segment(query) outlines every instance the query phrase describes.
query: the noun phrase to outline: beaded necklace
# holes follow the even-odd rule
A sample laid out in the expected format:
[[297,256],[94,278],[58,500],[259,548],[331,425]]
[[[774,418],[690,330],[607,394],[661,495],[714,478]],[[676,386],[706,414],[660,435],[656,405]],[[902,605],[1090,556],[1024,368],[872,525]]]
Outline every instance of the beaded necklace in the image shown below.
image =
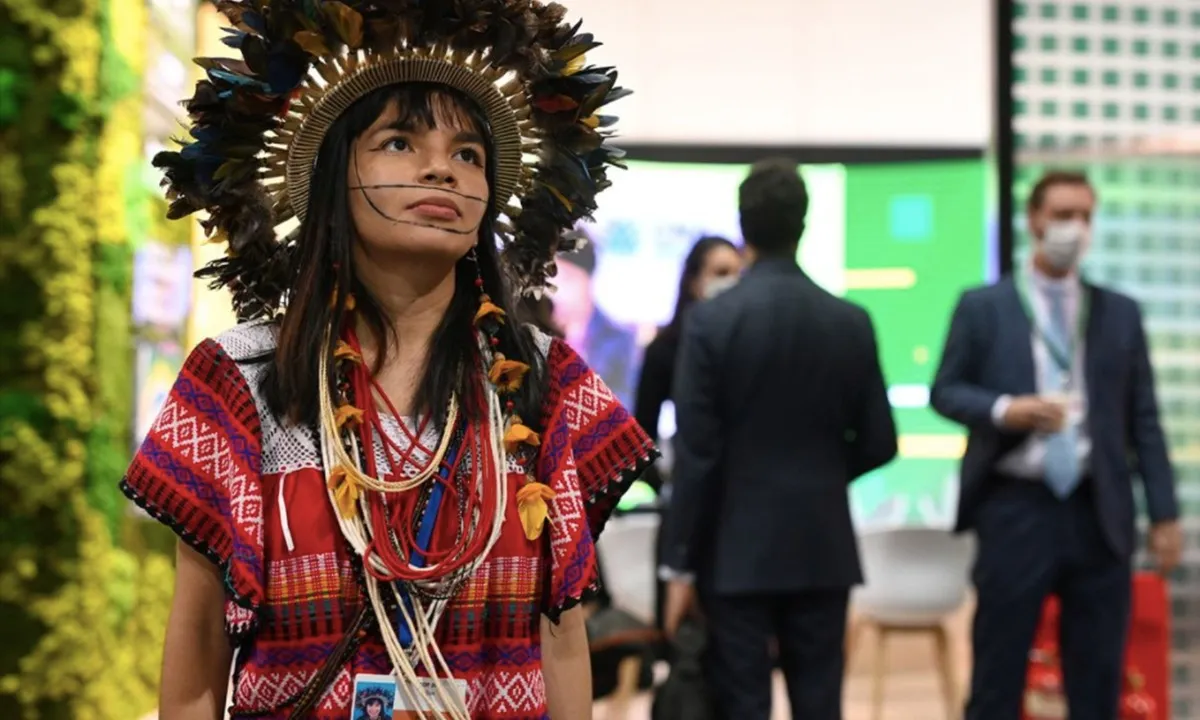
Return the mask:
[[[458,395],[452,395],[438,441],[428,463],[407,475],[428,418],[412,434],[371,375],[353,331],[353,300],[348,298],[346,330],[333,352],[337,381],[332,388],[323,383],[320,394],[320,441],[329,499],[335,510],[341,532],[363,563],[365,589],[398,681],[410,688],[419,688],[418,666],[434,679],[454,678],[435,640],[435,629],[447,605],[484,561],[500,537],[508,505],[507,458],[521,447],[538,447],[540,438],[515,413],[511,395],[517,391],[530,366],[505,357],[498,349],[505,314],[482,290],[481,278],[475,284],[481,291],[480,306],[474,320],[478,362],[473,374],[481,385],[476,412],[461,413]],[[525,536],[535,540],[543,531],[553,490],[528,476],[515,496]],[[450,547],[434,550],[430,539],[441,508],[448,503],[455,512],[455,542]],[[455,720],[470,720],[463,698],[452,697],[445,683],[433,683],[440,703]],[[379,405],[383,404],[411,443],[407,452],[390,439],[382,427]],[[374,455],[380,445],[395,469],[393,480],[380,477]],[[329,378],[329,357],[321,358],[320,377]],[[333,336],[328,330],[326,348]]]

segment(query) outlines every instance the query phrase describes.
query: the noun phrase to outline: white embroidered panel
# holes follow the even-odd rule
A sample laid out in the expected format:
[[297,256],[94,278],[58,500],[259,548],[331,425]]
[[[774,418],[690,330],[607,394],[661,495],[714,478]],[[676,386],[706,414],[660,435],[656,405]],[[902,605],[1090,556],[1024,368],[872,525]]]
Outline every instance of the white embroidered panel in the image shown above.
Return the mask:
[[303,469],[321,469],[315,434],[311,428],[296,425],[278,418],[267,412],[262,385],[276,346],[277,325],[262,321],[238,325],[215,339],[239,365],[252,393],[262,429],[262,475],[291,473]]
[[[320,454],[316,434],[313,428],[295,425],[268,412],[262,385],[276,345],[278,326],[265,320],[238,325],[217,337],[216,342],[237,362],[251,390],[262,428],[262,475],[288,474],[304,469],[321,469]],[[420,445],[413,449],[409,437],[419,428],[412,418],[403,418],[407,433],[393,417],[382,415],[383,430],[391,442],[409,456],[405,458],[378,442],[374,448],[375,460],[380,472],[411,477],[427,465],[440,440],[439,430],[430,423],[421,434]],[[548,355],[552,338],[531,325],[526,326],[543,358]],[[532,458],[509,456],[506,469],[511,473],[529,472]],[[462,471],[471,471],[470,458],[461,463]],[[396,464],[403,464],[399,474],[394,472]]]

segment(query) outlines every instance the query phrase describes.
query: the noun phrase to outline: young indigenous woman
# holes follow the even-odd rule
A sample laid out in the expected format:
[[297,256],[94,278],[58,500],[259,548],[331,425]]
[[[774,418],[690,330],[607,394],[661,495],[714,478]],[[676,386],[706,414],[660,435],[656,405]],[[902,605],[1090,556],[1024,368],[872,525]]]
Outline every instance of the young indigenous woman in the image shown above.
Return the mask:
[[[612,69],[584,67],[583,54],[596,43],[563,21],[563,8],[524,0],[406,3],[238,0],[218,4],[235,26],[227,39],[244,60],[200,59],[208,74],[189,103],[192,141],[179,152],[160,154],[176,216],[206,210],[206,227],[230,252],[200,273],[229,288],[244,323],[194,349],[122,485],[127,494],[180,535],[177,588],[166,638],[160,715],[165,720],[220,719],[230,689],[232,717],[346,720],[355,712],[356,679],[392,676],[400,696],[413,692],[412,717],[569,720],[591,717],[589,660],[580,604],[598,589],[595,539],[624,488],[655,457],[654,445],[573,350],[514,317],[516,292],[539,292],[553,273],[554,254],[576,246],[568,229],[590,213],[618,153],[605,143],[612,119],[597,112],[620,94]],[[276,236],[294,218],[294,233]]]

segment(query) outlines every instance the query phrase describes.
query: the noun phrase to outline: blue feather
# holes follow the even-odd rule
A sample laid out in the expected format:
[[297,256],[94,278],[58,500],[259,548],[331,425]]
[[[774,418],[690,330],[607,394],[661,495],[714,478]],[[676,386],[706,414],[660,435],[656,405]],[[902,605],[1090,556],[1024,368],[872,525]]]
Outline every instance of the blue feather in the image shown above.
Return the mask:
[[601,73],[591,72],[589,68],[588,72],[577,74],[570,77],[571,82],[576,83],[594,85],[599,85],[609,81],[611,79],[606,75]]
[[297,56],[283,53],[273,53],[268,59],[267,72],[269,81],[264,85],[264,89],[277,94],[283,94],[288,93],[295,89],[301,82],[307,69],[307,63],[299,61]]
[[584,159],[578,156],[573,153],[564,151],[561,155],[571,162],[577,168],[584,178],[590,181],[591,177],[587,164]]
[[600,104],[600,107],[610,104],[632,94],[633,90],[618,87],[611,90]]
[[217,170],[222,165],[218,158],[217,160],[205,160],[198,162],[195,167],[195,173],[201,185],[207,188],[211,187],[214,183],[214,176]]
[[245,87],[268,91],[269,89],[268,85],[254,78],[241,75],[215,68],[208,70],[208,74],[211,79],[220,80],[228,84],[240,87]]
[[233,27],[225,27],[221,29],[227,34],[220,41],[225,45],[234,49],[240,49],[243,41],[248,34]]
[[250,27],[256,32],[261,35],[266,35],[266,25],[262,16],[256,13],[246,12],[241,15],[241,22]]
[[219,141],[222,135],[222,131],[216,127],[208,126],[202,127],[195,127],[190,134],[197,141],[209,144],[213,144]]

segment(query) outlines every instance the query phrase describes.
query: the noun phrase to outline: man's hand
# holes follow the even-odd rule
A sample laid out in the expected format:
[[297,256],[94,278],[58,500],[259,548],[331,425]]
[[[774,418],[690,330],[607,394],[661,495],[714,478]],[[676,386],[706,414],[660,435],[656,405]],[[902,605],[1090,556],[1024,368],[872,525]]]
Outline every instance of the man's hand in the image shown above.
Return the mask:
[[1019,431],[1058,432],[1065,422],[1066,410],[1064,404],[1033,395],[1026,395],[1013,398],[1004,413],[1003,422],[1006,428]]
[[671,580],[666,585],[666,597],[664,605],[664,632],[668,638],[674,638],[683,621],[693,609],[695,602],[695,589],[693,583],[688,580]]
[[1150,528],[1149,537],[1149,548],[1154,556],[1160,570],[1164,574],[1172,571],[1180,562],[1183,549],[1183,535],[1178,520],[1173,520],[1156,523]]

